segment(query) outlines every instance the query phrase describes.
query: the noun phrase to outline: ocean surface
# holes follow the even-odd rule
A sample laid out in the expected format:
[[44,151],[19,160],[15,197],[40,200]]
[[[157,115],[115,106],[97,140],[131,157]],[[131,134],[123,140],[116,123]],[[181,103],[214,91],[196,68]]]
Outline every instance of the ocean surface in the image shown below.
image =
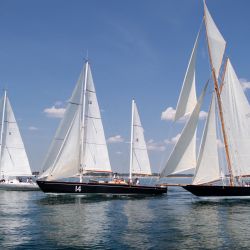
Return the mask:
[[156,197],[139,198],[117,197],[98,197],[51,195],[47,195],[39,191],[29,192],[0,191],[0,249],[122,249],[250,249],[250,200],[203,200],[196,198],[180,187],[170,187],[167,195]]

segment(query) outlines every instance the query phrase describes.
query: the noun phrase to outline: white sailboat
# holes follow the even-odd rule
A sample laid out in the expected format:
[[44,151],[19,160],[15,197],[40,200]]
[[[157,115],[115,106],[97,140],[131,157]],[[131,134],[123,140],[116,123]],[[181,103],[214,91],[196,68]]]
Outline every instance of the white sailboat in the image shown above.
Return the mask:
[[[245,178],[250,176],[250,156],[249,152],[250,140],[250,110],[248,101],[240,83],[229,59],[227,57],[223,72],[220,70],[223,60],[226,43],[212,18],[204,0],[204,19],[211,69],[211,74],[213,78],[214,92],[211,97],[211,103],[203,133],[202,139],[199,152],[195,166],[195,174],[191,185],[183,185],[183,188],[198,196],[239,197],[250,197],[250,188],[247,183]],[[162,176],[166,176],[174,172],[179,169],[180,162],[189,162],[186,158],[190,146],[198,123],[198,119],[197,106],[201,106],[203,98],[200,98],[197,103],[172,153],[161,174]],[[222,149],[218,149],[218,131],[221,131],[224,145]],[[184,103],[184,108],[188,106],[181,95],[178,103]],[[222,150],[224,157],[220,160],[219,153]],[[186,92],[190,99],[191,94]],[[222,80],[219,85],[220,77]],[[216,122],[218,117],[219,123]]]
[[132,182],[132,175],[152,175],[149,158],[148,155],[147,148],[144,136],[144,132],[139,115],[138,109],[136,104],[134,100],[132,100],[132,109],[131,128],[131,132],[130,153],[130,160],[129,177],[129,181]]
[[[18,126],[9,99],[7,95],[7,91],[4,91],[4,94],[0,104],[1,121],[0,138],[0,175],[1,173],[0,189],[11,190],[37,190],[39,189],[36,183],[32,181],[32,174],[27,155],[25,149]],[[26,182],[22,181],[22,177],[26,177]]]
[[[100,112],[89,62],[87,61],[81,73],[78,81],[68,104],[63,118],[58,128],[54,139],[51,145],[44,164],[44,170],[37,182],[40,188],[45,192],[51,193],[100,194],[138,194],[140,191],[138,186],[134,187],[125,183],[117,183],[105,181],[89,181],[83,182],[83,174],[90,172],[112,172],[101,118]],[[141,187],[142,191],[146,194],[159,194],[164,192],[164,189],[159,188]],[[67,181],[67,178],[80,176],[79,182],[75,181]]]

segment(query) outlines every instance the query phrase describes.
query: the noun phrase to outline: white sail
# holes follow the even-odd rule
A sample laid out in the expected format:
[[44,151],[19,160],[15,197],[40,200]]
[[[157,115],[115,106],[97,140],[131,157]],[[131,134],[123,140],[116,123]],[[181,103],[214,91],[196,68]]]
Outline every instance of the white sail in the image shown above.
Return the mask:
[[204,88],[200,97],[199,98],[197,103],[191,115],[182,132],[180,137],[173,150],[164,168],[161,173],[161,176],[167,176],[171,174],[174,174],[182,172],[195,167],[196,165],[196,161],[194,161],[193,153],[194,154],[196,153],[194,152],[193,151],[193,141],[195,137],[196,129],[199,117],[199,114],[201,106],[203,102],[204,97],[207,87],[208,83],[207,83]]
[[250,155],[249,151],[250,139],[250,111],[249,104],[244,92],[230,61],[228,59],[225,75],[224,82],[221,94],[222,105],[224,117],[224,121],[226,129],[228,140],[229,147],[230,157],[232,164],[232,169],[234,176],[246,175],[250,175]]
[[80,168],[82,168],[83,172],[90,171],[96,172],[99,171],[104,172],[106,171],[111,172],[111,170],[107,148],[98,104],[91,72],[88,61],[81,73],[72,95],[69,101],[63,118],[58,128],[54,139],[51,145],[44,164],[45,171],[41,174],[39,178],[47,177],[48,180],[61,179],[75,176],[80,174]]
[[[76,115],[77,111],[81,109],[82,105],[82,97],[84,82],[84,68],[83,68],[74,90],[70,99],[68,103],[63,117],[59,125],[55,135],[49,149],[43,165],[43,172],[39,177],[39,178],[43,178],[48,176],[53,169],[56,171],[54,168],[55,166],[55,161],[59,154],[65,142],[67,133],[68,133],[70,128],[72,125],[72,121]],[[80,142],[80,138],[77,142],[77,143],[79,147]],[[65,178],[68,177],[72,177],[70,176],[64,176]]]
[[132,127],[133,125],[132,142],[132,160],[131,165],[132,163],[131,170],[132,174],[143,174],[150,175],[152,174],[150,166],[150,162],[149,159],[145,140],[144,136],[144,132],[140,119],[137,107],[135,101],[133,107],[134,108],[133,113],[133,122]]
[[[2,148],[0,164],[1,176],[31,176],[32,174],[28,159],[23,142],[21,136],[14,114],[9,100],[7,96],[6,97],[5,108],[3,116],[4,118],[3,128],[2,143]],[[5,103],[3,99],[2,104]],[[1,108],[3,109],[3,105]]]
[[204,1],[204,13],[206,28],[208,45],[211,58],[211,62],[213,69],[214,67],[216,77],[218,78],[223,57],[225,49],[226,43],[226,42],[221,34],[212,18]]
[[85,121],[84,126],[85,124],[84,143],[85,145],[83,154],[83,168],[85,171],[104,172],[112,172],[108,153],[104,131],[102,123],[100,111],[97,99],[93,80],[91,70],[89,65],[88,67],[87,78],[86,85],[87,83],[86,90],[86,102]]
[[175,121],[188,114],[190,114],[193,110],[197,102],[196,92],[195,83],[195,65],[196,61],[197,47],[199,35],[199,32],[198,34],[193,48],[189,62],[184,79],[182,87],[177,105],[176,110],[175,117]]
[[193,180],[193,184],[196,185],[207,183],[220,179],[220,169],[218,155],[217,141],[216,128],[216,124],[215,101],[215,96],[213,93],[208,115],[203,133],[199,154],[197,162],[196,171]]
[[77,175],[79,171],[80,161],[80,149],[79,145],[80,131],[80,109],[78,109],[73,120],[68,132],[67,133],[62,146],[56,158],[52,168],[47,178],[47,180],[54,180]]

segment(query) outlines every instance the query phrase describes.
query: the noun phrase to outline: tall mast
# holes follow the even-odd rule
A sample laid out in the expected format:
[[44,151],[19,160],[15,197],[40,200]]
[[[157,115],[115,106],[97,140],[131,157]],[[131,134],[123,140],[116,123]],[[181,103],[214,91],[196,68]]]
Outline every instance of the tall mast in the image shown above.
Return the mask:
[[[214,68],[211,54],[211,50],[209,45],[207,29],[206,13],[204,8],[204,16],[206,28],[206,35],[208,47],[210,63],[212,70],[212,74],[214,83],[214,87],[216,94],[218,103],[219,111],[219,116],[222,128],[223,140],[224,141],[226,157],[228,169],[230,176],[230,186],[234,186],[234,178],[232,170],[232,166],[229,152],[227,135],[226,132],[224,123],[224,119],[222,107],[222,104],[218,82],[216,75],[215,68]],[[205,9],[205,4],[204,7]]]
[[134,106],[135,102],[133,98],[132,103],[132,110],[131,114],[132,112],[131,121],[131,134],[130,149],[130,160],[129,175],[129,180],[131,183],[132,179],[132,171],[133,155],[133,142],[134,128],[133,123],[134,125]]
[[82,87],[82,98],[81,96],[82,102],[82,110],[81,127],[81,145],[80,162],[80,182],[84,181],[83,180],[84,162],[83,164],[84,156],[84,146],[85,128],[85,118],[86,100],[86,92],[87,86],[88,70],[89,64],[87,60],[85,65],[84,80],[84,84]]
[[[1,128],[0,141],[0,163],[1,161],[2,155],[2,151],[3,137],[4,123],[5,111],[6,107],[6,103],[7,93],[5,89],[4,91],[4,100],[2,114],[1,124],[2,124]],[[0,167],[1,169],[1,164]]]

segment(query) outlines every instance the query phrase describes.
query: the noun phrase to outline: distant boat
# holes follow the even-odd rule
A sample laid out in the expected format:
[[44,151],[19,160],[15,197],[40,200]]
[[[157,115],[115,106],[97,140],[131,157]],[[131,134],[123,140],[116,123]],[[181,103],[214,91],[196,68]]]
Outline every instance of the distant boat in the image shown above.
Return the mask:
[[[89,62],[87,61],[81,73],[72,95],[67,106],[64,116],[58,128],[54,139],[50,147],[44,166],[45,171],[40,175],[37,182],[42,191],[49,193],[63,193],[86,194],[123,194],[127,195],[148,194],[161,194],[166,192],[166,188],[162,188],[158,186],[145,186],[130,184],[123,181],[116,181],[115,177],[113,181],[91,181],[83,182],[83,174],[99,172],[112,173],[102,122],[93,80]],[[65,181],[65,178],[76,177],[80,178],[79,182]]]
[[[27,155],[25,149],[18,126],[6,91],[4,91],[4,95],[1,101],[0,106],[1,121],[0,136],[0,172],[1,176],[0,185],[0,189],[9,190],[21,191],[30,190],[39,190],[37,185],[32,179],[32,174]],[[23,180],[26,179],[26,181]]]
[[[195,173],[191,185],[183,185],[183,188],[200,197],[240,198],[250,198],[250,187],[248,180],[250,173],[250,156],[249,152],[250,142],[250,111],[249,104],[238,78],[228,57],[225,63],[223,72],[220,70],[226,45],[225,41],[213,20],[204,1],[204,20],[210,61],[214,92],[211,96],[210,108],[207,117],[204,129],[198,156],[196,160],[194,143],[199,114],[208,83],[206,85],[198,101],[194,104],[196,100],[194,95],[195,83],[195,59],[199,34],[198,34],[188,67],[181,94],[178,102],[176,114],[180,114],[179,118],[186,113],[186,109],[189,109],[190,116],[170,157],[161,173],[161,176],[166,176],[172,173],[177,173],[188,169],[195,168]],[[223,145],[218,148],[219,133],[220,131]],[[222,79],[219,85],[220,78]]]

